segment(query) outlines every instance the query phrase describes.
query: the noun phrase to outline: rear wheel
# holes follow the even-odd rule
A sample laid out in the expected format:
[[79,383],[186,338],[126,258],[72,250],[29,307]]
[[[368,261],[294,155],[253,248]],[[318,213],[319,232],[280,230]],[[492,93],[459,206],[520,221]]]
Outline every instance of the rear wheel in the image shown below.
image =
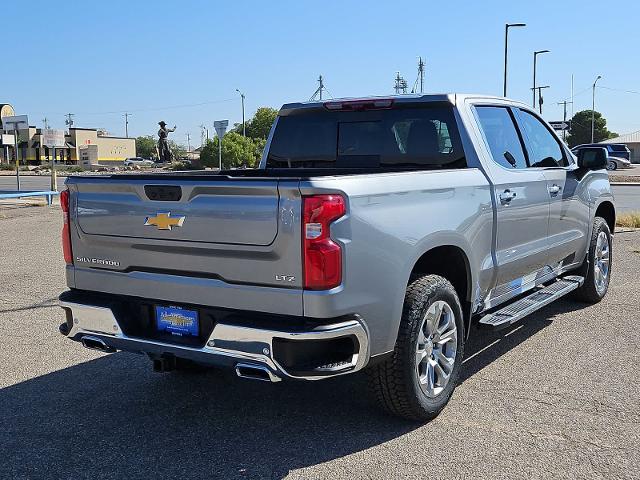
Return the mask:
[[607,223],[602,217],[595,217],[588,254],[588,260],[583,268],[585,279],[583,286],[576,290],[574,295],[576,299],[590,303],[596,303],[602,300],[607,292],[610,280],[612,261],[612,237]]
[[612,161],[608,161],[606,169],[612,171],[617,169],[617,165],[616,162]]
[[400,327],[394,351],[385,361],[372,367],[368,370],[371,389],[382,407],[393,414],[414,420],[424,421],[432,419],[444,408],[455,389],[463,357],[464,341],[464,327],[462,311],[456,291],[448,280],[436,275],[427,275],[412,280],[407,290]]

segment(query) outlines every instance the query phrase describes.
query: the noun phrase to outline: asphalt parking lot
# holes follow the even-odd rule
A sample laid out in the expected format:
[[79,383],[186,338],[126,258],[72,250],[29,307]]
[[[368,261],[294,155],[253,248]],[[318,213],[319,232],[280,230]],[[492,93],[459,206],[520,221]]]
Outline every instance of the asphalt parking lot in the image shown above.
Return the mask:
[[429,424],[417,425],[380,414],[367,394],[362,374],[322,382],[269,384],[241,380],[227,374],[154,374],[146,357],[125,353],[101,354],[64,339],[56,329],[63,319],[55,298],[65,289],[59,234],[62,219],[58,208],[52,207],[0,208],[0,479],[25,478],[315,478],[617,478],[640,478],[640,295],[638,279],[640,268],[640,231],[615,235],[612,286],[604,302],[588,307],[568,300],[549,306],[516,327],[499,334],[475,333],[468,348],[461,382],[445,412]]

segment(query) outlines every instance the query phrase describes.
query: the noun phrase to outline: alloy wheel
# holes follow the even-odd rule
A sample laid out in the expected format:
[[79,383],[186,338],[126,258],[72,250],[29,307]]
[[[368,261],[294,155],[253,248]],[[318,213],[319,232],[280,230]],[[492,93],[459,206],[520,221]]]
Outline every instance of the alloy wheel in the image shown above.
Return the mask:
[[605,231],[601,231],[598,235],[596,242],[594,265],[594,277],[597,291],[600,295],[606,290],[610,271],[610,258],[611,254],[609,238]]
[[416,371],[421,389],[428,397],[433,398],[442,392],[449,382],[456,361],[457,345],[457,330],[454,312],[449,304],[441,300],[431,304],[421,322],[416,348]]

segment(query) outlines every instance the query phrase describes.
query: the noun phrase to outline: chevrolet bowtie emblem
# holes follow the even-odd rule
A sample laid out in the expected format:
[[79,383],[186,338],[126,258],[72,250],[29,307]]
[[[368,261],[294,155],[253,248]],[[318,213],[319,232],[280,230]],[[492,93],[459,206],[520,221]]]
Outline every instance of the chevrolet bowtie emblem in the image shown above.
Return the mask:
[[186,217],[182,216],[171,217],[171,212],[162,212],[164,213],[159,213],[154,217],[146,217],[144,226],[156,226],[160,230],[172,230],[172,227],[181,227],[183,224]]

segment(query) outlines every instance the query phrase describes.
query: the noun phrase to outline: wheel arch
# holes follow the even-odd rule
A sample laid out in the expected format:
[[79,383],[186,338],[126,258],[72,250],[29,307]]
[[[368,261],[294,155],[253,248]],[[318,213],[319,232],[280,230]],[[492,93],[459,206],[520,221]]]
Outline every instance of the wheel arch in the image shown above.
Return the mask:
[[441,276],[450,281],[459,297],[463,311],[465,328],[465,336],[469,335],[472,305],[473,278],[470,259],[464,248],[455,244],[446,244],[433,246],[420,255],[414,262],[407,280],[407,285],[415,276],[432,274]]
[[595,212],[594,217],[600,217],[604,219],[607,223],[611,232],[614,233],[616,220],[616,215],[615,208],[612,202],[608,200],[605,200],[597,205]]

